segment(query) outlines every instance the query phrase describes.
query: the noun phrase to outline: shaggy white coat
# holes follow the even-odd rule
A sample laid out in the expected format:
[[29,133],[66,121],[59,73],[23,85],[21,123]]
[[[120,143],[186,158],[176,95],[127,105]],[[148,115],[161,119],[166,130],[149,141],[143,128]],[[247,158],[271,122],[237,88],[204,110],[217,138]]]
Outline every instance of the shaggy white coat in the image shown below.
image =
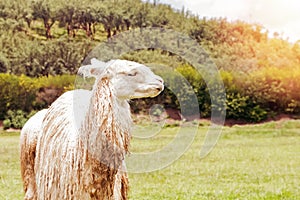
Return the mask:
[[[35,182],[26,185],[26,173],[22,173],[26,196],[39,199],[126,199],[128,183],[126,171],[121,171],[125,169],[124,158],[128,150],[132,123],[129,105],[127,100],[132,98],[153,97],[159,94],[163,89],[163,81],[146,67],[137,63],[117,60],[117,62],[104,66],[102,62],[100,67],[96,68],[89,66],[88,70],[97,77],[92,91],[82,90],[71,91],[64,94],[55,101],[47,111],[43,111],[40,116],[36,128],[30,130],[25,126],[20,144],[29,150],[25,143],[27,135],[26,131],[37,131],[32,135],[31,142],[37,140],[36,144],[34,166]],[[32,167],[32,163],[29,167],[21,161],[24,169]],[[23,157],[21,151],[21,158],[25,159],[31,156]]]

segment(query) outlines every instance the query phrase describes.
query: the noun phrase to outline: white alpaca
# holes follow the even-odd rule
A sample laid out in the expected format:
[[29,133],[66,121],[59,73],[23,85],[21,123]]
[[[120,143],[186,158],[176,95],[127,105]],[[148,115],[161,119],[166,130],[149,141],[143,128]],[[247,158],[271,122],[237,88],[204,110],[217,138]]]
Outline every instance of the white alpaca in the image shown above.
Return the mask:
[[[25,192],[24,200],[36,199],[36,185],[34,167],[36,151],[36,147],[38,136],[41,132],[43,120],[47,112],[47,108],[37,112],[37,113],[28,120],[24,126],[21,131],[20,138],[20,147],[21,175],[23,183],[23,187]],[[103,68],[105,67],[106,63],[93,58],[90,65],[83,66],[79,68],[78,74],[83,76],[84,78],[89,77],[97,77]],[[115,182],[119,183],[120,175],[118,180],[117,178]],[[117,183],[115,187],[117,188],[118,184]]]
[[[127,187],[127,179],[126,172],[117,174],[123,163],[124,157],[127,152],[130,138],[131,120],[128,99],[157,96],[163,88],[162,79],[151,72],[147,67],[133,62],[119,60],[109,63],[98,72],[96,81],[92,91],[80,90],[68,92],[63,95],[54,102],[48,110],[42,125],[42,134],[39,134],[37,145],[35,162],[36,184],[36,195],[38,199],[126,199]],[[117,176],[119,179],[118,184],[115,184]]]

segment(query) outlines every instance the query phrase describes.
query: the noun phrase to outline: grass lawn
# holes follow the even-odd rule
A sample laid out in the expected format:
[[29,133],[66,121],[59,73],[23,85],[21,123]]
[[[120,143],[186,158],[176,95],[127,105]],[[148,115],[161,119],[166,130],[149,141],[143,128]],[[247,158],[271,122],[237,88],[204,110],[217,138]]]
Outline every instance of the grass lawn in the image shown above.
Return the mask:
[[[200,126],[197,136],[192,145],[184,155],[167,168],[157,171],[149,173],[133,174],[129,174],[130,184],[130,199],[200,199],[247,199],[251,200],[258,199],[270,200],[283,199],[300,199],[300,121],[280,121],[260,125],[225,127],[222,135],[217,145],[212,152],[205,159],[200,159],[199,153],[202,145],[203,139],[208,128],[207,126]],[[23,195],[22,186],[20,176],[18,148],[19,138],[19,133],[7,133],[1,132],[0,137],[0,199],[22,199]],[[158,150],[171,140],[179,128],[166,128],[152,139],[144,141],[137,139],[133,139],[131,148],[133,152],[142,152]],[[182,127],[188,131],[189,127]]]

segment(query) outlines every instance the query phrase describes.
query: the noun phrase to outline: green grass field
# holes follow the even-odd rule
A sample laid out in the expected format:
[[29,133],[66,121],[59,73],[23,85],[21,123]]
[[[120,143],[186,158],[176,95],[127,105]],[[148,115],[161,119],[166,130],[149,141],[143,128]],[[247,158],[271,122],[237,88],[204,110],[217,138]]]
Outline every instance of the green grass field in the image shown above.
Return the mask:
[[[189,150],[179,159],[167,168],[157,171],[149,173],[133,174],[129,174],[130,186],[130,199],[200,199],[247,199],[251,200],[260,199],[268,200],[285,199],[300,199],[300,121],[280,121],[260,125],[225,127],[222,135],[217,145],[212,152],[205,159],[200,159],[199,154],[203,140],[208,127],[200,125],[198,134]],[[18,147],[19,139],[19,133],[7,133],[1,132],[0,137],[0,199],[22,199],[23,195],[19,164],[19,151]],[[172,139],[178,128],[166,128],[153,139],[146,141],[142,141],[133,139],[131,148],[133,152],[140,152],[156,150],[162,147]],[[188,131],[189,127],[182,127]]]

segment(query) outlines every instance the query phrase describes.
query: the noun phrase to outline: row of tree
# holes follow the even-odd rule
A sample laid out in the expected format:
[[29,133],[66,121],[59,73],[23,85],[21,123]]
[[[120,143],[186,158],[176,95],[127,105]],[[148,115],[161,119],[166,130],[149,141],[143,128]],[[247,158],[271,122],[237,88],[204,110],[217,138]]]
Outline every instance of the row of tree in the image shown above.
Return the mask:
[[56,22],[59,27],[64,27],[69,36],[75,37],[78,30],[82,30],[86,32],[87,37],[93,37],[97,30],[96,25],[100,25],[100,30],[104,29],[108,38],[122,31],[139,27],[139,28],[151,26],[156,27],[163,27],[169,24],[171,20],[174,21],[181,17],[177,11],[177,13],[172,10],[170,6],[166,5],[146,2],[144,3],[139,0],[100,0],[96,1],[88,0],[79,1],[75,0],[66,2],[54,0],[48,1],[44,0],[30,1],[13,1],[5,0],[0,2],[0,17],[10,23],[12,22],[6,20],[17,20],[18,26],[14,27],[14,31],[27,31],[32,28],[32,24],[36,21],[42,22],[46,39],[51,39],[53,36],[51,31]]
[[[220,69],[246,71],[246,72],[266,66],[287,66],[296,65],[299,61],[299,43],[291,44],[286,40],[278,37],[272,39],[268,38],[269,33],[263,26],[256,24],[251,24],[240,21],[229,22],[227,19],[221,18],[208,19],[193,15],[185,10],[173,10],[169,5],[159,4],[155,1],[150,3],[137,0],[86,0],[82,1],[72,0],[67,2],[55,0],[46,1],[46,0],[27,1],[18,0],[14,1],[4,0],[0,2],[0,26],[4,28],[0,29],[0,40],[2,47],[0,54],[0,72],[9,72],[17,74],[25,73],[30,76],[36,76],[52,74],[74,73],[87,53],[100,42],[123,31],[146,27],[160,27],[185,33],[198,42],[210,55]],[[73,52],[68,57],[64,51],[65,46],[68,51]],[[77,58],[78,62],[72,62]],[[49,71],[51,67],[56,69]]]

